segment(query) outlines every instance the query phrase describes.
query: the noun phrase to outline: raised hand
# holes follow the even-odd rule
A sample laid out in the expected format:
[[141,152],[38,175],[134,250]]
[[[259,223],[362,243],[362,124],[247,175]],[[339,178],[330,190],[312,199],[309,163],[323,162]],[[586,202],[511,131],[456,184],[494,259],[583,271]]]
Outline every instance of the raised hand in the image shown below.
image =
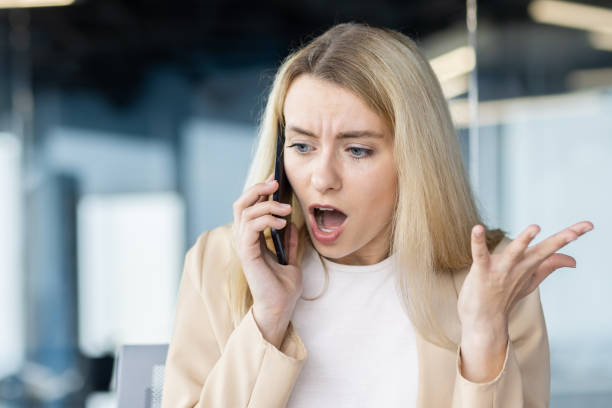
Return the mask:
[[[463,370],[474,373],[473,377],[482,381],[495,376],[502,364],[508,340],[508,323],[510,311],[519,300],[535,290],[542,281],[554,271],[562,267],[576,267],[576,262],[573,257],[555,252],[595,227],[588,221],[582,221],[554,234],[536,245],[528,246],[540,230],[538,225],[530,225],[499,254],[491,255],[486,245],[483,226],[477,225],[472,228],[472,253],[473,263],[461,289],[458,299],[458,312],[462,327],[461,351],[463,363]],[[466,360],[471,360],[473,370],[467,369],[470,365]]]

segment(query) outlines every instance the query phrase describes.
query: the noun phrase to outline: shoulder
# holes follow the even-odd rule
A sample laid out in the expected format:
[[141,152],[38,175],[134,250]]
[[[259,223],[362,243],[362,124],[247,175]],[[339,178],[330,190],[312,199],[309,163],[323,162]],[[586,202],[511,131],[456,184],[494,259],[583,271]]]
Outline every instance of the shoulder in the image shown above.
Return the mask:
[[205,290],[205,286],[212,286],[217,287],[225,277],[225,272],[234,255],[232,240],[232,222],[205,231],[200,234],[194,244],[187,252],[185,259],[185,271],[201,293]]

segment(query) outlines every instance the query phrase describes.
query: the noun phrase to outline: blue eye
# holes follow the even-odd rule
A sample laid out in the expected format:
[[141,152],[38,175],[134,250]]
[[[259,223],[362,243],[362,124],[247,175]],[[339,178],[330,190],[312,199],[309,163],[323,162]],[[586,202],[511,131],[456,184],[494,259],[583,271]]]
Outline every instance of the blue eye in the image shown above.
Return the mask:
[[372,154],[372,150],[367,149],[358,147],[351,147],[348,149],[354,152],[357,151],[357,152],[361,152],[364,154],[359,154],[352,157],[357,160],[368,157]]
[[295,143],[287,147],[289,148],[293,147],[297,147],[298,148],[297,150],[301,153],[306,153],[307,151],[300,150],[300,147],[309,146],[303,143]]
[[[371,156],[373,152],[369,149],[358,147],[349,147],[348,150],[352,152],[351,158],[358,160]],[[308,153],[308,149],[310,146],[304,143],[295,143],[286,147],[289,148],[295,147],[300,154]]]

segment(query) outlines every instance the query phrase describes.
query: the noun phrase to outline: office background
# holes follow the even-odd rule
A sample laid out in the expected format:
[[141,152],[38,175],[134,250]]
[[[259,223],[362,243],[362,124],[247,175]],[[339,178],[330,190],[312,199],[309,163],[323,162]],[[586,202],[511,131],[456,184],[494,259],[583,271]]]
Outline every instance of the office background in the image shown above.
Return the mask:
[[[498,0],[487,2],[445,0],[360,2],[303,0],[287,2],[160,1],[84,0],[58,7],[17,8],[14,1],[0,0],[0,407],[112,407],[116,398],[109,385],[119,345],[168,343],[184,254],[202,231],[232,221],[231,203],[239,196],[254,147],[257,119],[276,68],[289,51],[338,22],[357,21],[398,29],[416,40],[438,74],[449,102],[471,180],[488,225],[505,229],[514,237],[532,222],[543,228],[536,241],[585,218],[595,223],[595,230],[562,250],[577,259],[577,269],[559,269],[542,284],[541,291],[551,348],[552,407],[612,407],[612,268],[608,262],[612,193],[612,5],[609,1]],[[477,13],[477,26],[467,19],[469,8]]]

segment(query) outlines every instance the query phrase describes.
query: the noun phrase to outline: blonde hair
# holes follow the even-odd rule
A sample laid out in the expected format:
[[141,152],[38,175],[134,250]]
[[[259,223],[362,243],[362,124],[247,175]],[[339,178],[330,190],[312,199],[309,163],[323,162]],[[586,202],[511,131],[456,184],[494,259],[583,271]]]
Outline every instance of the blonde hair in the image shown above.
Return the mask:
[[[390,248],[403,272],[398,277],[398,288],[404,309],[421,335],[430,342],[451,349],[456,348],[458,339],[453,339],[441,329],[434,305],[440,298],[449,298],[456,294],[441,290],[448,287],[453,273],[471,265],[471,228],[480,223],[487,229],[487,245],[491,251],[506,235],[501,229],[489,230],[481,219],[467,177],[459,145],[446,100],[432,68],[411,39],[403,34],[386,28],[379,28],[357,23],[343,23],[334,26],[285,58],[275,76],[258,128],[258,145],[243,189],[263,181],[273,173],[277,138],[277,126],[284,126],[283,106],[290,83],[304,73],[334,83],[351,91],[364,100],[370,108],[386,121],[394,135],[394,157],[398,173],[398,192],[395,202]],[[252,303],[252,296],[236,255],[231,261],[226,289],[234,324],[238,324]],[[305,244],[309,237],[299,202],[293,195],[291,220],[299,229],[298,260],[302,256]],[[263,234],[269,239],[269,229]]]

